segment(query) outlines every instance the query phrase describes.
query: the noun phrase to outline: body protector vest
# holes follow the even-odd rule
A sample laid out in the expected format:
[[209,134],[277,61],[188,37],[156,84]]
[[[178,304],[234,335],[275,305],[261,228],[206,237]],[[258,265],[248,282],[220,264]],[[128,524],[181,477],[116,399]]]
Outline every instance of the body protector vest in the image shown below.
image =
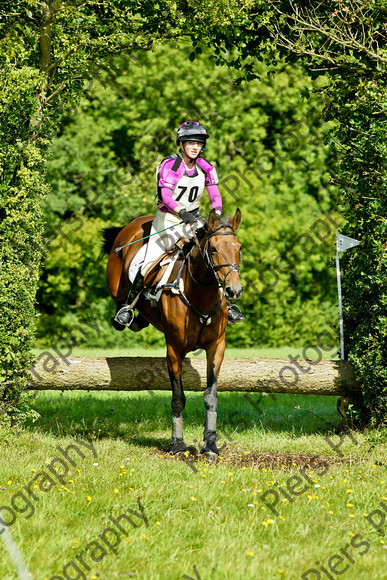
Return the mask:
[[171,159],[174,159],[174,163],[172,167],[172,171],[176,172],[179,168],[182,162],[182,158],[177,154],[174,154],[164,157],[162,161],[158,163],[156,170],[156,177],[157,193],[158,201],[161,202],[161,187],[159,186],[160,174],[161,168],[165,162]]
[[168,181],[170,181],[169,176],[172,176],[170,184],[173,199],[182,207],[188,211],[192,211],[198,208],[206,185],[218,184],[218,180],[215,168],[202,158],[198,158],[193,176],[189,176],[184,169],[184,164],[181,156],[177,154],[173,154],[166,157],[157,165],[156,176],[159,203],[162,202],[161,195],[161,188],[159,184],[160,178],[160,172],[162,167],[166,161],[173,159],[174,162],[168,174]]
[[172,193],[172,198],[182,207],[188,211],[192,211],[198,208],[199,204],[204,192],[205,184],[205,175],[203,170],[196,164],[194,173],[191,177],[185,172],[183,176],[179,180],[175,186]]

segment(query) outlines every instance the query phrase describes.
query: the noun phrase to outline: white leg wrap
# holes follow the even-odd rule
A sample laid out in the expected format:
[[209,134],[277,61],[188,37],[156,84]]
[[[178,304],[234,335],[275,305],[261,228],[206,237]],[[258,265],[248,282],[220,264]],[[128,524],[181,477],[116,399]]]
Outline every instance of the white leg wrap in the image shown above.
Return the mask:
[[208,411],[206,412],[205,425],[205,433],[209,431],[216,431],[216,423],[217,413],[214,411]]
[[173,417],[173,421],[172,436],[173,438],[177,438],[182,439],[183,437],[183,417]]

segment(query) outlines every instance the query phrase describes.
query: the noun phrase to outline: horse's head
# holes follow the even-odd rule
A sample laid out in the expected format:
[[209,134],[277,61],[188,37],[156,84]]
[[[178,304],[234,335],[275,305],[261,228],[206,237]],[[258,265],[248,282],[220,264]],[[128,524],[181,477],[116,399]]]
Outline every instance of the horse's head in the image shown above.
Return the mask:
[[241,220],[241,212],[238,207],[234,216],[230,221],[222,221],[214,209],[210,212],[207,224],[208,229],[205,239],[204,253],[208,264],[213,270],[218,282],[223,289],[227,299],[232,300],[236,300],[240,298],[242,291],[239,271],[241,262],[241,245],[238,240],[235,231],[239,227]]

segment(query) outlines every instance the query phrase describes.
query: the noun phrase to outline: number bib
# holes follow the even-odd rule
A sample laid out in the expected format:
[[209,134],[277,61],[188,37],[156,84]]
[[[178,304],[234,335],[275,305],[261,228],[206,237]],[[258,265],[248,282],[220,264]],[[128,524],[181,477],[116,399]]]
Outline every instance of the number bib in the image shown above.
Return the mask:
[[197,209],[204,192],[205,184],[205,173],[196,163],[195,167],[196,171],[191,178],[186,172],[180,179],[175,186],[172,193],[173,198],[180,206],[189,211]]

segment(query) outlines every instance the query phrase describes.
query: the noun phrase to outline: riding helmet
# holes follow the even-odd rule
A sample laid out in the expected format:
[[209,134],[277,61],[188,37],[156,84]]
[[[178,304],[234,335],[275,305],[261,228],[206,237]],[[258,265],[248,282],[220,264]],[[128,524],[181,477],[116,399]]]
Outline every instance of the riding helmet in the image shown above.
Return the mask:
[[178,146],[180,142],[190,141],[197,141],[201,143],[206,144],[206,139],[210,137],[207,133],[205,129],[200,123],[191,121],[184,121],[178,129],[176,143]]

